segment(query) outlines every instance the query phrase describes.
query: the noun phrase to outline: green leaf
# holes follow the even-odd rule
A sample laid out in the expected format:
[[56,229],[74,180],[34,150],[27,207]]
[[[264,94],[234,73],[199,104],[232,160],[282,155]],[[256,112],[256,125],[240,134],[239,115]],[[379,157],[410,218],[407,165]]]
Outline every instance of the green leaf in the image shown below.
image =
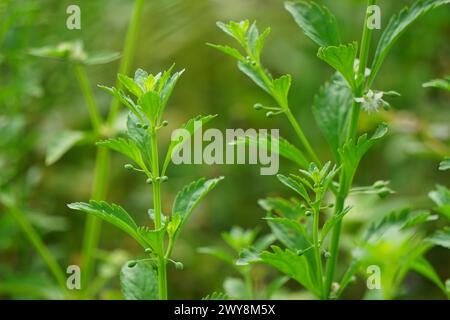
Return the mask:
[[392,232],[398,232],[432,220],[435,220],[435,216],[433,216],[427,211],[412,212],[407,208],[400,211],[394,211],[390,213],[384,217],[380,220],[375,222],[370,225],[365,234],[364,239],[366,242],[375,243],[380,239],[386,234]]
[[288,249],[284,251],[276,246],[272,246],[273,253],[265,251],[260,255],[263,262],[271,266],[295,280],[302,285],[308,290],[318,296],[320,295],[320,290],[315,279],[315,271],[312,270],[305,255],[298,255],[294,252]]
[[260,62],[262,50],[264,46],[267,36],[270,34],[271,30],[270,28],[266,28],[262,34],[258,37],[254,46],[255,46],[255,56],[256,60],[258,63]]
[[412,262],[411,268],[431,281],[438,287],[447,295],[447,291],[445,286],[440,279],[439,276],[433,267],[424,257],[421,256],[417,258]]
[[[360,136],[356,144],[351,140],[345,144],[338,150],[340,158],[344,167],[345,167],[345,172],[347,176],[347,181],[351,181],[363,157],[373,145],[374,145],[386,134],[388,130],[387,125],[383,123],[377,129],[370,139],[367,136],[367,134]],[[341,186],[349,189],[350,186]]]
[[349,87],[345,84],[344,80],[340,74],[336,73],[326,84],[322,86],[319,92],[314,98],[313,113],[319,127],[331,147],[336,159],[339,159],[338,149],[344,144],[346,137],[352,103],[352,93]]
[[[183,74],[185,70],[183,68],[183,70],[176,72],[172,75],[170,76],[166,82],[162,82],[164,83],[164,85],[161,89],[160,95],[161,97],[161,109],[159,114],[161,115],[163,112],[172,93],[174,88],[182,74]],[[165,73],[165,75],[170,75],[170,70]]]
[[445,158],[447,159],[443,159],[445,160],[441,162],[439,166],[439,170],[443,171],[450,170],[450,158]]
[[352,44],[336,46],[320,47],[317,56],[331,66],[343,76],[346,80],[350,88],[355,89],[356,85],[355,82],[355,78],[354,63],[356,58],[357,52],[357,43],[353,42]]
[[212,247],[202,247],[197,250],[200,253],[209,255],[221,260],[231,265],[234,265],[234,259],[229,253],[224,250],[220,248]]
[[322,228],[320,236],[320,242],[323,244],[328,234],[339,221],[341,221],[344,216],[350,211],[351,207],[347,207],[339,213],[334,215],[326,221]]
[[435,245],[437,245],[450,249],[450,228],[446,228],[438,231],[426,239],[427,241],[432,243]]
[[239,22],[231,21],[227,24],[222,22],[217,22],[216,25],[223,31],[235,39],[244,47],[246,46],[246,41],[245,37],[250,24],[248,20],[244,20]]
[[176,227],[173,236],[175,240],[180,230],[189,218],[192,212],[195,208],[203,199],[224,177],[220,177],[214,179],[206,180],[202,178],[186,186],[176,195],[173,206],[172,211],[172,217],[179,216],[181,218],[179,223]]
[[129,113],[127,123],[127,134],[130,139],[138,146],[141,152],[142,156],[149,168],[151,168],[152,160],[151,149],[150,136],[149,132],[143,128],[138,126],[139,120],[133,113]]
[[292,15],[296,22],[308,37],[320,46],[324,47],[327,46],[337,46],[341,43],[338,26],[334,15],[325,7],[311,1],[300,1],[298,2],[286,2],[285,7]]
[[93,215],[114,225],[131,236],[146,249],[147,246],[137,231],[138,227],[137,225],[130,215],[121,207],[117,205],[113,204],[109,204],[103,201],[96,201],[92,200],[87,203],[80,202],[68,204],[68,207],[71,209],[81,211]]
[[140,237],[140,238],[144,240],[147,246],[145,249],[146,249],[150,248],[158,257],[164,256],[163,248],[161,247],[161,243],[163,243],[166,230],[165,227],[163,227],[157,230],[152,230],[147,227],[138,227],[137,232]]
[[137,117],[142,118],[142,116],[138,109],[138,107],[132,99],[121,90],[118,89],[114,87],[109,87],[101,85],[98,85],[98,87],[112,95],[114,97],[129,109],[132,113],[136,115]]
[[374,57],[371,74],[368,83],[372,83],[384,60],[392,47],[399,38],[407,29],[410,26],[419,18],[433,9],[442,5],[450,3],[450,0],[417,0],[410,8],[406,7],[398,14],[394,15],[390,20],[381,37]]
[[145,84],[147,81],[149,77],[149,75],[145,70],[138,68],[135,72],[134,79],[135,83],[139,85],[143,92],[147,91],[146,88]]
[[124,155],[135,162],[137,164],[144,170],[148,170],[143,160],[141,155],[140,150],[136,143],[130,139],[118,138],[116,139],[111,139],[100,141],[96,143],[99,146],[105,147],[116,151]]
[[281,174],[278,174],[277,177],[279,181],[299,194],[303,199],[309,203],[311,202],[311,200],[306,189],[305,188],[302,184],[290,177],[287,177]]
[[423,87],[427,88],[431,87],[445,90],[450,91],[450,77],[448,77],[444,79],[436,79],[423,84]]
[[309,162],[301,151],[285,139],[281,137],[276,137],[269,135],[260,135],[256,136],[251,136],[241,137],[232,143],[238,145],[244,144],[266,150],[268,149],[271,152],[275,153],[276,150],[272,150],[272,144],[278,144],[278,154],[283,157],[304,168],[306,168],[309,166]]
[[142,89],[139,85],[135,83],[134,79],[131,78],[123,74],[118,73],[118,79],[126,89],[136,97],[138,98],[143,94],[143,90]]
[[158,291],[158,275],[153,265],[148,260],[141,260],[139,261],[128,261],[122,268],[120,274],[120,282],[123,294],[126,300],[156,300],[159,298]]
[[[247,62],[238,61],[238,68],[245,74],[254,82],[261,88],[268,93],[271,94],[271,90],[270,88],[264,79],[264,76],[261,75],[260,70],[261,69],[256,66],[252,65],[252,64],[253,63],[245,61]],[[270,75],[266,74],[270,81],[272,81],[270,77]]]
[[278,218],[270,216],[265,218],[272,232],[278,240],[290,249],[295,251],[300,250],[305,250],[311,247],[311,241],[310,241],[306,230],[304,226],[300,223],[298,221],[285,218]]
[[138,104],[142,109],[143,112],[152,125],[152,126],[156,126],[156,122],[158,118],[161,111],[161,105],[162,107],[160,96],[155,92],[153,91],[149,91],[145,93],[138,99]]
[[447,187],[439,185],[437,185],[436,190],[429,192],[429,196],[432,200],[437,206],[436,210],[448,219],[450,220],[450,191]]
[[120,59],[121,55],[119,52],[97,52],[93,53],[90,53],[84,62],[87,65],[100,65],[109,63],[117,60]]
[[208,43],[207,44],[207,45],[220,51],[240,61],[245,61],[245,59],[242,55],[237,49],[224,45],[219,45]]
[[291,75],[284,75],[279,78],[274,80],[273,83],[273,90],[278,102],[280,103],[280,107],[285,108],[289,107],[288,106],[288,96],[291,85]]
[[231,299],[236,300],[240,300],[248,298],[250,294],[250,292],[248,292],[248,288],[245,284],[243,280],[239,278],[230,277],[226,277],[223,285],[226,293]]
[[[208,115],[206,116],[198,116],[187,121],[181,128],[187,131],[191,136],[201,127],[216,117],[218,115]],[[162,170],[162,174],[163,176],[171,160],[172,155],[180,150],[180,149],[186,141],[182,140],[172,140],[168,148]],[[201,122],[201,126],[195,126],[195,122]]]
[[47,150],[45,162],[47,166],[51,165],[55,163],[66,153],[74,146],[81,141],[86,138],[86,134],[84,132],[76,131],[65,131],[55,136],[55,137],[51,142],[50,140],[50,145]]
[[305,210],[300,203],[295,202],[286,200],[281,198],[268,198],[264,199],[259,199],[258,203],[261,207],[269,213],[275,216],[279,216],[295,220],[302,218],[300,217],[305,217]]

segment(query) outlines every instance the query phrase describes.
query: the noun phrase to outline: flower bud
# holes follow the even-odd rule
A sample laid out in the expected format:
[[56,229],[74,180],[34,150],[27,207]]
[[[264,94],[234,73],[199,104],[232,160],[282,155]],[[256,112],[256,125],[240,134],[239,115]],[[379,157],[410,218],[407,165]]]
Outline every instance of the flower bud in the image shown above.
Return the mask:
[[128,263],[128,267],[131,268],[135,267],[137,263],[136,261],[131,261]]
[[161,181],[164,182],[168,181],[168,177],[167,176],[163,176],[162,178],[161,176]]
[[131,164],[126,164],[125,163],[124,168],[128,170],[133,170],[134,168],[135,167]]
[[256,104],[252,107],[256,110],[262,110],[263,109],[263,105],[259,103]]
[[151,178],[148,178],[146,181],[147,184],[152,184],[153,182]]
[[164,127],[168,126],[169,122],[166,120],[165,119],[162,123],[163,128]]

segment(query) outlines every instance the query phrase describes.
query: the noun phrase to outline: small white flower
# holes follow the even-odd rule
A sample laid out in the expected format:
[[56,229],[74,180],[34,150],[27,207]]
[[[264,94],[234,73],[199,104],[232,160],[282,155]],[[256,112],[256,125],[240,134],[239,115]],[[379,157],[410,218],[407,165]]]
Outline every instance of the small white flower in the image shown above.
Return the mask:
[[369,90],[363,97],[358,97],[353,99],[362,105],[362,109],[368,112],[369,113],[376,112],[378,111],[380,107],[385,105],[385,101],[382,99],[384,94],[382,91],[374,92],[373,90]]

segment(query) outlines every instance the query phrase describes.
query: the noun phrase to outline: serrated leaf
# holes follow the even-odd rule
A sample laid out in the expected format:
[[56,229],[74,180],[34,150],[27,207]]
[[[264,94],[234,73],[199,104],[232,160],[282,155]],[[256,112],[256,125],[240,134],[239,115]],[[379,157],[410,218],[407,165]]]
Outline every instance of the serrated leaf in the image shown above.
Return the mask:
[[80,202],[68,204],[68,207],[71,209],[84,212],[93,215],[114,225],[131,236],[146,249],[146,244],[137,232],[138,226],[129,214],[121,207],[117,205],[113,204],[109,204],[103,201],[96,201],[92,200],[87,203]]
[[126,94],[121,90],[118,89],[114,87],[109,87],[101,85],[98,85],[99,89],[100,88],[114,97],[130,110],[132,113],[141,118],[143,118],[142,117],[134,101]]
[[331,66],[343,76],[346,80],[350,88],[355,89],[356,85],[355,82],[355,78],[354,63],[356,59],[357,51],[357,44],[358,43],[354,42],[347,45],[333,46],[323,47],[319,48],[318,57],[327,63]]
[[140,121],[135,114],[129,113],[127,121],[127,134],[130,139],[138,146],[141,152],[143,158],[145,162],[148,166],[148,168],[151,168],[152,160],[150,137],[149,132],[143,128],[138,126],[138,124]]
[[265,199],[259,199],[258,203],[261,207],[269,213],[274,216],[279,216],[294,220],[298,219],[305,216],[305,210],[299,203],[280,198],[267,198]]
[[166,80],[168,81],[163,81],[164,84],[160,91],[161,101],[161,109],[159,113],[161,115],[163,112],[172,93],[174,88],[182,74],[183,74],[185,70],[184,69],[180,71],[176,72],[170,76],[170,71],[173,67],[163,75],[162,80],[166,74],[168,76],[170,77]]
[[252,65],[251,62],[246,62],[238,61],[238,66],[239,70],[243,72],[245,74],[254,82],[261,88],[268,93],[271,94],[271,92],[270,88],[260,73],[260,69]]
[[246,144],[247,145],[256,147],[261,148],[264,150],[268,150],[274,154],[276,150],[271,149],[274,143],[278,144],[278,154],[283,157],[293,162],[301,167],[306,168],[309,166],[309,163],[302,151],[301,151],[285,139],[281,137],[275,137],[271,135],[260,135],[256,136],[250,136],[238,138],[234,143],[236,145]]
[[47,150],[45,162],[47,166],[49,166],[55,163],[66,153],[74,146],[81,141],[86,138],[86,133],[79,131],[65,131],[58,134],[51,142],[50,140],[50,145]]
[[260,255],[263,262],[271,266],[295,280],[302,285],[308,290],[318,296],[321,294],[315,277],[315,271],[313,271],[304,254],[300,256],[288,249],[284,251],[276,246],[272,246],[273,253],[265,251]]
[[285,218],[278,218],[270,216],[265,218],[272,232],[278,240],[282,243],[288,248],[295,251],[298,250],[305,250],[311,247],[311,242],[304,226],[300,223],[298,221]]
[[278,174],[277,177],[279,181],[285,185],[299,194],[303,199],[309,203],[311,200],[306,189],[305,188],[302,184],[290,177],[287,177],[281,174]]
[[160,97],[157,93],[153,91],[151,91],[144,93],[138,100],[138,104],[141,108],[146,117],[150,120],[150,123],[154,126],[156,125],[156,121],[159,116],[161,109],[162,106]]
[[128,261],[122,268],[120,274],[120,282],[122,291],[126,300],[156,300],[159,298],[158,289],[158,275],[152,264],[148,261],[144,260],[138,261]]
[[400,211],[394,211],[390,213],[384,217],[380,220],[375,222],[370,225],[365,234],[364,239],[367,242],[374,243],[384,236],[386,234],[392,231],[398,232],[435,219],[435,217],[431,215],[431,213],[427,211],[416,212],[412,212],[408,209],[404,209]]
[[173,234],[173,238],[176,238],[180,230],[189,218],[192,212],[195,208],[211,190],[215,188],[218,183],[224,178],[220,177],[214,179],[206,180],[202,178],[184,187],[176,196],[173,204],[172,213],[173,217],[177,216],[181,217],[180,221]]
[[275,97],[276,95],[277,100],[280,104],[280,107],[285,108],[289,107],[288,106],[288,96],[291,85],[292,80],[290,75],[284,75],[279,78],[274,80],[273,83],[273,90]]
[[135,163],[139,165],[142,169],[147,170],[146,166],[144,162],[139,148],[135,142],[130,139],[119,138],[115,139],[111,139],[100,141],[96,143],[99,146],[105,147],[116,151],[124,155],[135,162]]
[[320,90],[314,99],[313,112],[317,124],[331,147],[336,159],[339,159],[338,149],[344,144],[346,137],[349,120],[349,117],[352,104],[352,93],[350,89],[345,83],[343,78],[340,74],[336,73]]
[[342,220],[343,217],[349,212],[351,208],[347,207],[339,213],[334,215],[327,220],[323,226],[321,231],[320,238],[320,242],[323,244],[328,234],[337,223]]
[[419,18],[433,9],[442,5],[449,4],[450,0],[417,0],[410,8],[406,7],[402,9],[400,13],[393,16],[390,20],[381,37],[374,57],[371,74],[369,80],[369,84],[372,83],[381,66],[389,51],[398,39],[406,30],[409,27]]
[[141,239],[143,239],[148,247],[145,249],[149,248],[158,256],[164,256],[164,252],[161,250],[163,249],[160,245],[164,240],[165,231],[166,231],[165,227],[163,227],[157,230],[152,230],[147,227],[138,227],[137,232]]
[[139,98],[143,93],[143,91],[141,87],[135,83],[134,79],[131,78],[123,74],[118,74],[118,79],[125,88],[136,97]]
[[219,45],[208,43],[207,44],[207,45],[220,51],[240,61],[245,61],[245,59],[242,55],[237,49],[224,45]]
[[223,31],[227,34],[232,37],[236,40],[243,46],[245,47],[246,43],[245,38],[245,36],[250,25],[248,20],[244,20],[239,22],[231,21],[227,24],[222,22],[217,22],[216,25]]
[[[201,127],[216,117],[218,115],[208,115],[206,116],[198,116],[187,121],[181,128],[182,129],[186,130],[189,134],[191,136]],[[162,171],[163,176],[171,160],[172,155],[178,151],[183,145],[187,141],[181,140],[172,140],[168,148],[163,166]],[[194,122],[201,122],[201,126],[196,127]]]
[[[368,151],[372,147],[383,137],[384,137],[388,130],[387,125],[383,123],[379,125],[377,129],[374,133],[371,138],[367,138],[367,134],[360,136],[356,144],[351,140],[346,143],[338,150],[340,158],[344,167],[345,167],[345,172],[347,176],[347,181],[352,181],[359,164],[363,157]],[[349,189],[351,186],[341,186]]]
[[320,46],[338,46],[341,42],[339,32],[339,30],[336,19],[332,13],[325,7],[311,1],[300,1],[298,2],[286,2],[285,7],[292,15],[296,22],[308,37]]

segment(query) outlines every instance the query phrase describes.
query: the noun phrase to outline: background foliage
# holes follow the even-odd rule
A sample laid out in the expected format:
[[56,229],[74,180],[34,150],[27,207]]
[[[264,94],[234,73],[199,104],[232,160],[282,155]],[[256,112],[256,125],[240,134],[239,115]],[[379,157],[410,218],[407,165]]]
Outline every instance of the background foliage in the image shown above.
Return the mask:
[[[65,203],[89,199],[95,150],[92,143],[75,147],[53,166],[45,166],[45,153],[52,140],[65,129],[78,130],[89,127],[89,119],[80,90],[68,65],[29,56],[29,49],[82,38],[87,51],[121,51],[132,6],[131,0],[68,1],[64,0],[0,0],[0,184],[3,201],[14,201],[27,215],[63,266],[79,263],[84,216],[73,214]],[[255,101],[271,103],[269,98],[237,71],[234,62],[206,45],[206,42],[227,43],[226,36],[215,27],[215,21],[256,19],[260,27],[272,26],[263,58],[267,67],[277,75],[291,73],[293,77],[292,101],[295,115],[303,125],[319,154],[328,157],[326,143],[312,119],[313,96],[333,72],[316,57],[316,46],[304,37],[279,0],[159,0],[146,2],[133,69],[139,67],[154,72],[168,68],[175,61],[178,69],[187,68],[167,109],[168,128],[176,128],[186,119],[198,114],[220,114],[211,125],[218,128],[281,128],[281,135],[289,139],[294,135],[280,118],[268,119],[251,108]],[[367,185],[379,179],[389,180],[396,194],[381,202],[376,196],[356,196],[351,199],[354,206],[345,223],[344,247],[350,248],[360,227],[373,218],[403,207],[430,208],[433,204],[426,194],[438,183],[448,185],[450,171],[438,172],[438,163],[450,150],[450,112],[448,91],[421,88],[424,82],[450,74],[449,6],[424,17],[402,37],[383,67],[375,88],[394,89],[403,95],[393,103],[394,111],[364,117],[360,131],[373,130],[374,118],[384,119],[392,129],[388,138],[371,151],[360,167],[356,184]],[[213,177],[222,175],[227,177],[193,216],[173,256],[184,263],[185,270],[181,272],[171,268],[170,294],[174,298],[199,298],[213,291],[222,291],[223,278],[239,274],[220,261],[197,252],[197,248],[209,245],[222,245],[220,234],[236,224],[248,229],[258,226],[265,232],[264,213],[256,201],[267,196],[290,196],[289,191],[277,182],[276,176],[260,176],[257,166],[194,166],[173,166],[171,183],[164,191],[172,199],[181,186],[199,176]],[[0,205],[0,298],[26,298],[43,295],[35,290],[39,287],[48,296],[57,296],[43,263],[5,207]],[[96,272],[106,277],[99,298],[120,298],[117,270],[128,257],[142,254],[137,245],[128,237],[109,225],[103,225],[100,255],[102,263]],[[108,200],[123,205],[137,220],[144,221],[151,195],[142,180],[122,170],[125,159],[115,154]],[[337,16],[343,34],[352,36],[343,42],[360,38],[358,31],[364,16],[363,0],[322,0]],[[405,298],[442,298],[440,291],[423,278],[411,273],[405,281]],[[117,62],[87,68],[92,83],[114,85]],[[443,280],[450,277],[450,259],[444,248],[435,248],[427,254]],[[82,31],[70,31],[65,28],[66,9],[69,4],[78,4],[82,9]],[[411,1],[381,1],[384,27],[388,17]],[[94,86],[95,96],[106,114],[110,97]],[[278,274],[261,266],[254,270],[255,279],[273,278]],[[364,279],[346,293],[346,298],[360,298],[363,292]],[[284,297],[301,297],[296,284],[288,282]],[[281,162],[281,173],[290,172],[291,163]],[[169,211],[170,203],[163,203],[163,210]],[[374,32],[377,39],[382,32]]]

